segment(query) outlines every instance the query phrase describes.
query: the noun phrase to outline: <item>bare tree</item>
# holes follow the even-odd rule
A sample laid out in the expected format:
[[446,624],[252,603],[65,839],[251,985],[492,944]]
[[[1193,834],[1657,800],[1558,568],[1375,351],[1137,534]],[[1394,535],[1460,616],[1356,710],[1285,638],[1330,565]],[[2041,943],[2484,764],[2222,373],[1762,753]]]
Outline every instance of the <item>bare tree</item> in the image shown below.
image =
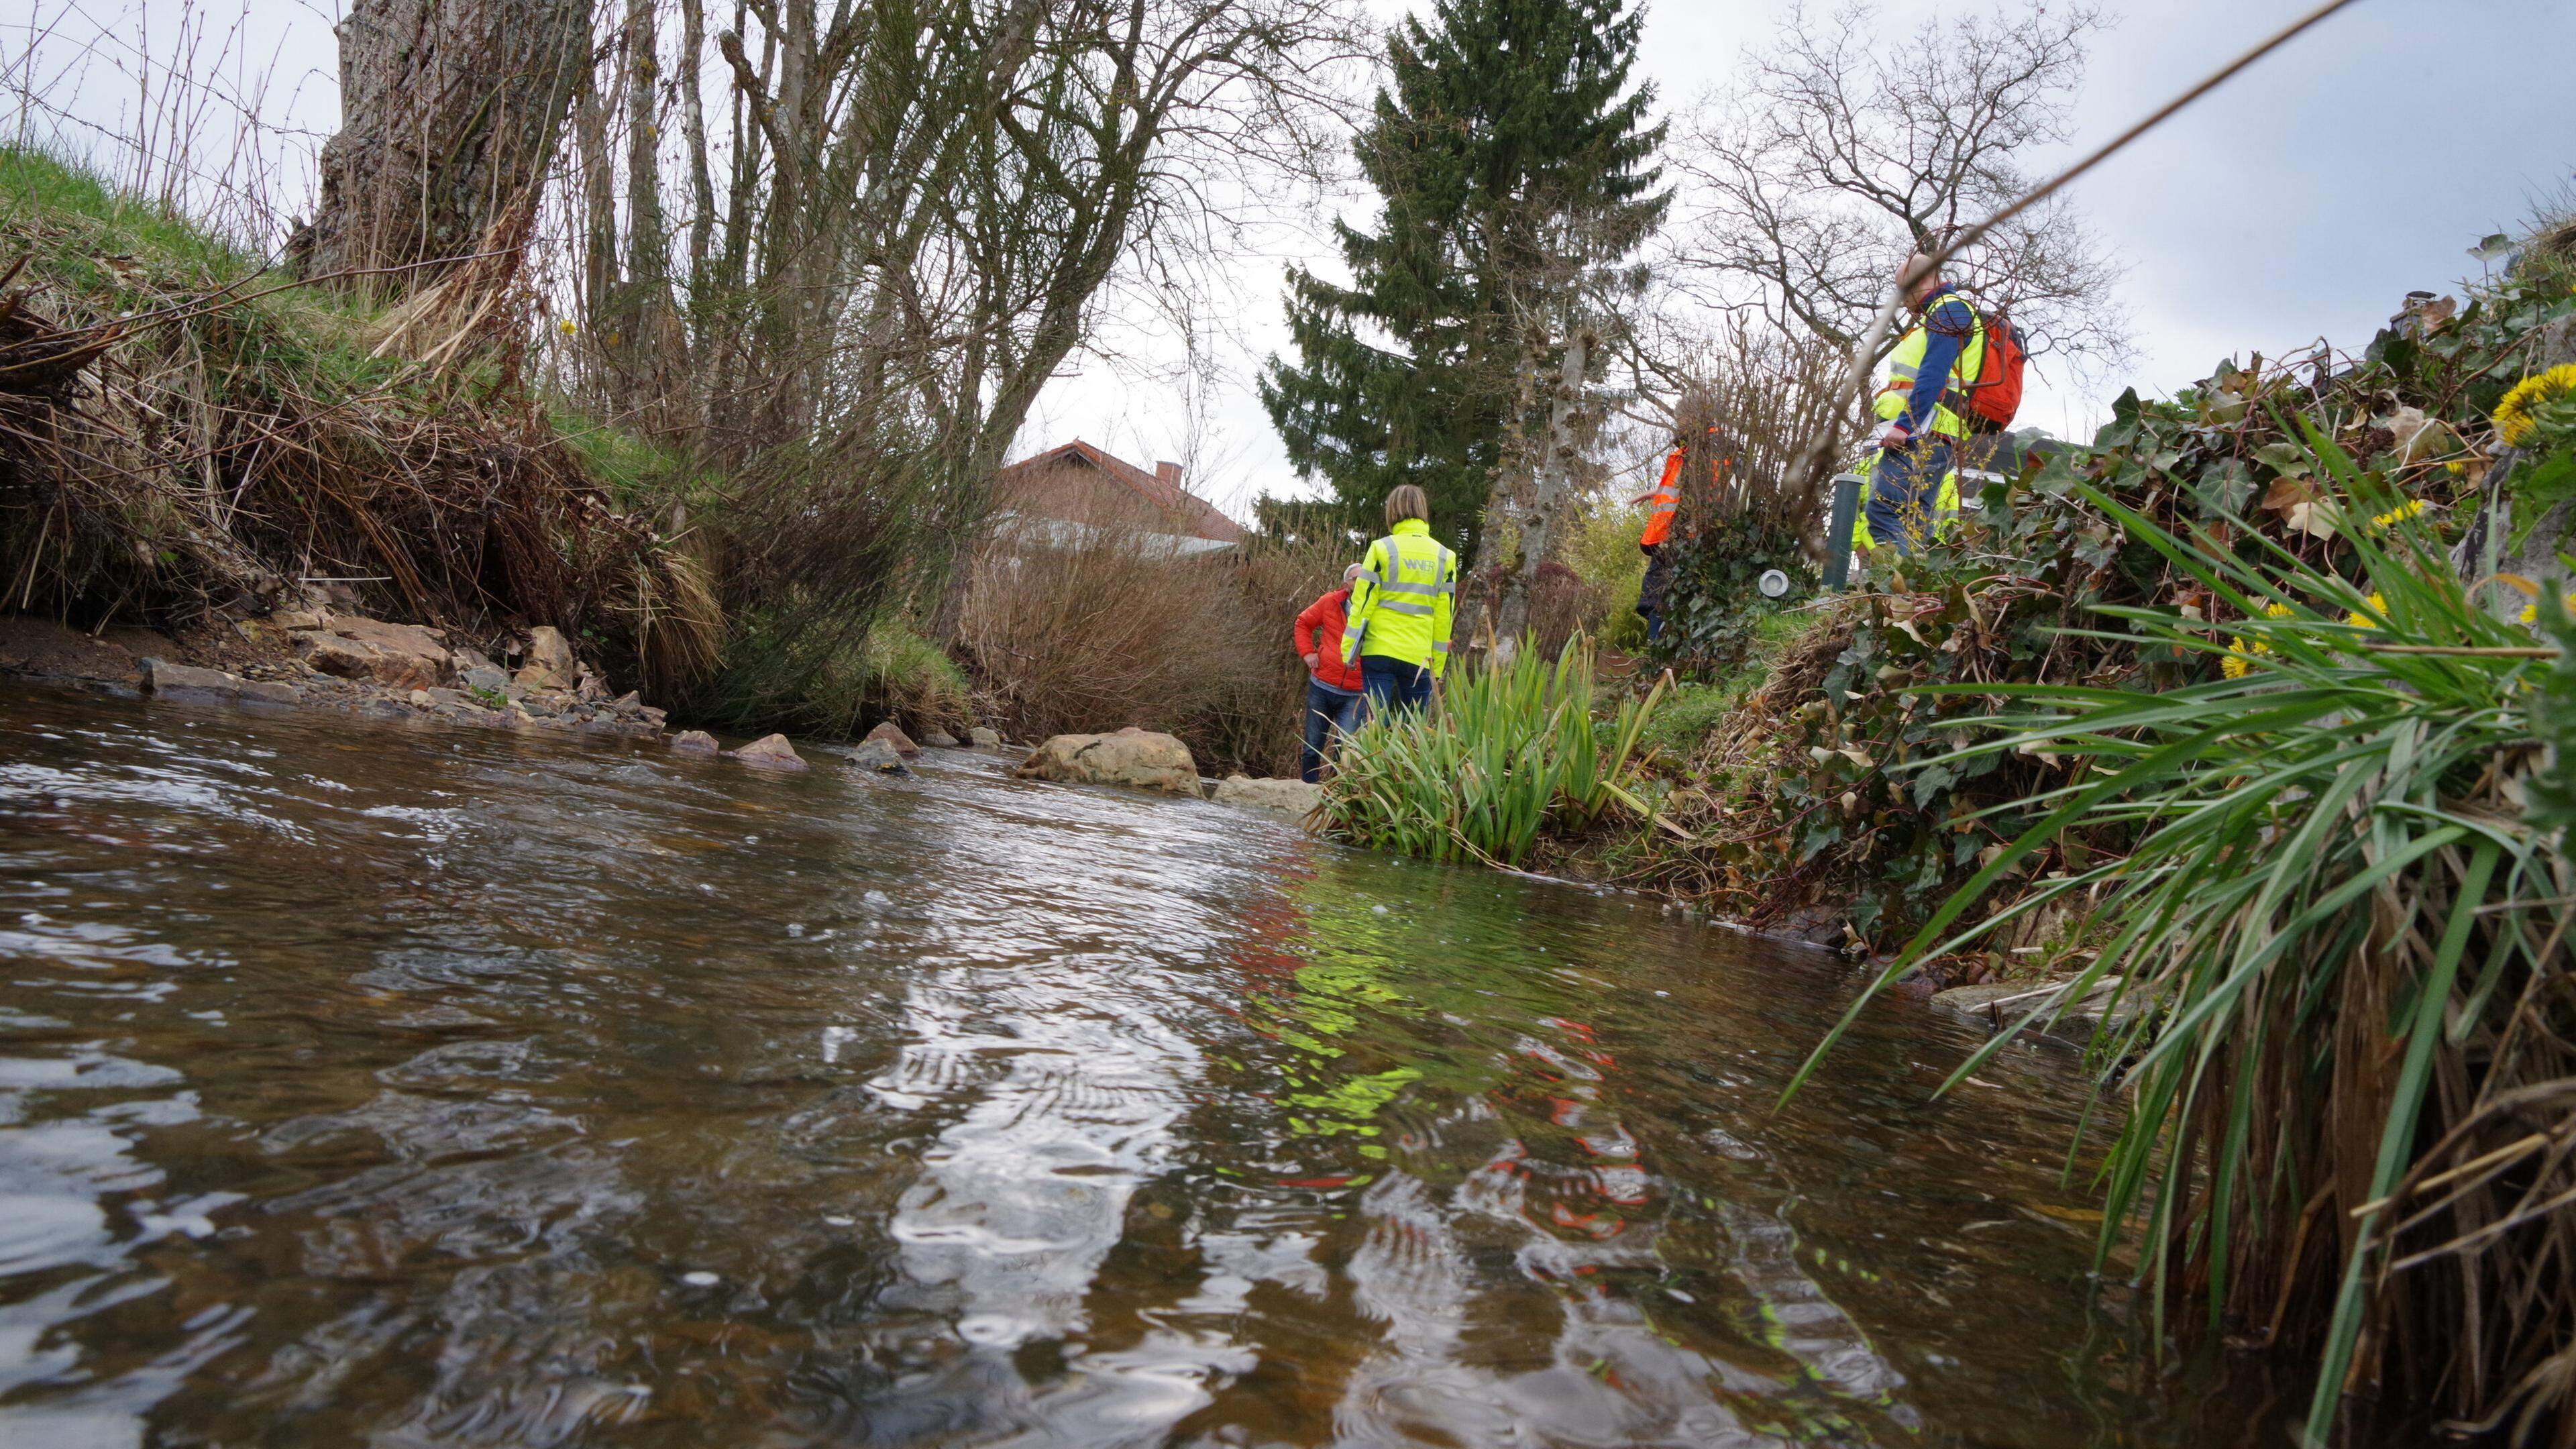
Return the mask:
[[[1696,298],[1846,347],[1865,332],[1889,281],[1910,251],[1936,243],[2028,190],[2031,153],[2069,139],[2072,100],[2104,17],[2089,5],[2008,4],[1988,15],[1945,15],[1905,34],[1881,25],[1872,6],[1854,1],[1821,18],[1794,7],[1769,46],[1747,56],[1744,81],[1704,99],[1676,139],[1670,163],[1685,181],[1679,253],[1665,270],[1696,290]],[[1949,275],[1986,304],[2008,311],[2034,354],[2054,354],[2086,367],[2116,363],[2128,353],[2127,321],[2110,294],[2123,269],[2073,206],[2056,199],[2016,219],[1950,263]]]
[[591,34],[590,0],[359,0],[339,28],[343,128],[323,147],[316,218],[289,244],[310,273],[407,268],[366,278],[369,291],[396,296],[429,287],[448,269],[418,264],[514,247],[523,237],[565,116],[588,66]]

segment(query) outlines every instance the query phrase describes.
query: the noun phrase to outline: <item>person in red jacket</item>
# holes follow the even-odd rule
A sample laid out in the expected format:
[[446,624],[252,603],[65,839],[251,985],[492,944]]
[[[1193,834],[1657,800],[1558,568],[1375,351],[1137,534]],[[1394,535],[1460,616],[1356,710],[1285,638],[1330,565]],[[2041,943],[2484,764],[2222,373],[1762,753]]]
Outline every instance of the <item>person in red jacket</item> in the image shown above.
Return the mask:
[[1341,655],[1351,579],[1362,567],[1355,563],[1345,570],[1343,587],[1321,595],[1295,618],[1293,645],[1309,672],[1303,718],[1301,778],[1309,783],[1319,782],[1334,731],[1355,732],[1360,722],[1364,698],[1361,671],[1356,661],[1346,664]]

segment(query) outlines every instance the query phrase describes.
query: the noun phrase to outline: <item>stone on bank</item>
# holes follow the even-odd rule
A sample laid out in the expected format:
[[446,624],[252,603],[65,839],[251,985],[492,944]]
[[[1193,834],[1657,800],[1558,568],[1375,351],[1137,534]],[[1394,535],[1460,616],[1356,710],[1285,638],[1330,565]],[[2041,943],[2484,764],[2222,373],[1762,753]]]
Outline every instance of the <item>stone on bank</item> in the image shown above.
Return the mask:
[[155,658],[143,660],[143,673],[146,686],[153,694],[171,697],[234,701],[253,701],[293,706],[302,699],[302,690],[283,682],[249,680],[223,671],[175,664]]

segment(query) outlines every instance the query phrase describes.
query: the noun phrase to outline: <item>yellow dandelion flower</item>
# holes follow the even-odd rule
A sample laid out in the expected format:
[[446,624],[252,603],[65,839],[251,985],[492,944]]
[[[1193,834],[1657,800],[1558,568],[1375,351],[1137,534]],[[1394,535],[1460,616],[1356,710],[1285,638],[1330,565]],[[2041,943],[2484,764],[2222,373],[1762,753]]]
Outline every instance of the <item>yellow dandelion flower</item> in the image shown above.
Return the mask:
[[2294,606],[2285,602],[2276,602],[2265,605],[2263,612],[2266,617],[2275,618],[2290,618],[2297,612]]
[[2348,612],[2346,622],[2354,627],[2369,628],[2378,628],[2378,619],[2386,617],[2387,605],[2383,594],[2375,591],[2368,598],[2369,613],[2358,611]]
[[2249,673],[2250,668],[2247,657],[2236,648],[2232,648],[2221,660],[2222,675],[2229,679],[2241,679]]
[[574,320],[567,318],[559,320],[557,325],[559,330],[564,336],[571,337],[578,333],[578,325]]
[[2532,411],[2540,405],[2576,392],[2576,364],[2562,364],[2523,379],[2507,392],[2491,415],[2501,439],[2508,445],[2519,446],[2531,438],[2538,427]]
[[[2536,625],[2538,621],[2538,611],[2536,603],[2524,606],[2517,617],[2524,625]],[[2576,614],[2576,594],[2562,595],[2562,607],[2571,614]]]
[[2422,499],[2408,499],[2392,509],[2374,516],[2370,522],[2375,529],[2385,529],[2401,521],[2418,516],[2424,511],[2426,505]]

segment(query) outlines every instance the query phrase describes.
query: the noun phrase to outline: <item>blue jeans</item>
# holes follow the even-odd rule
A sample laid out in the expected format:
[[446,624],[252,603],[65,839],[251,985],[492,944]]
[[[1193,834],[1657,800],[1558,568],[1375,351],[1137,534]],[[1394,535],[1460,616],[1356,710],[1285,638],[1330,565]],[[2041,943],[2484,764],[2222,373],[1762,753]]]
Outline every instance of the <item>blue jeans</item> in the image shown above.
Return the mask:
[[1646,624],[1646,638],[1649,643],[1658,641],[1664,622],[1664,600],[1669,584],[1672,561],[1661,545],[1644,545],[1649,560],[1641,582],[1639,608]]
[[1433,683],[1430,668],[1376,655],[1362,655],[1361,660],[1365,695],[1372,715],[1393,710],[1420,709],[1429,703]]
[[1928,543],[1933,536],[1936,504],[1942,482],[1953,464],[1953,438],[1936,432],[1919,439],[1906,448],[1882,453],[1870,480],[1867,517],[1872,540],[1879,545],[1894,545],[1901,554],[1910,554]]
[[1335,734],[1347,734],[1356,730],[1360,722],[1364,696],[1358,693],[1347,693],[1324,686],[1310,677],[1307,684],[1303,717],[1303,741],[1300,760],[1301,778],[1308,783],[1317,783],[1329,755],[1329,746]]

